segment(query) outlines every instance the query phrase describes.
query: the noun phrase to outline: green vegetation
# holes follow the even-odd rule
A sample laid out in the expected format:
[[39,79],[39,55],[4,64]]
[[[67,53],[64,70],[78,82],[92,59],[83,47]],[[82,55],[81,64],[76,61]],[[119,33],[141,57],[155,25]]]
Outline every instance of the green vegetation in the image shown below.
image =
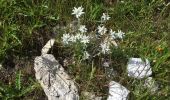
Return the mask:
[[[108,89],[107,85],[111,79],[120,83],[126,87],[131,91],[129,98],[129,100],[170,100],[170,25],[170,4],[165,0],[123,0],[107,0],[0,0],[0,64],[4,65],[0,70],[1,79],[6,79],[1,81],[0,82],[0,99],[7,100],[29,99],[33,100],[37,100],[43,97],[45,95],[35,95],[36,91],[43,91],[34,77],[34,71],[28,72],[27,67],[33,68],[33,60],[35,56],[41,55],[41,49],[48,40],[56,34],[56,42],[53,48],[50,52],[61,62],[65,59],[67,59],[68,65],[64,67],[77,84],[79,88],[80,93],[85,90],[106,98],[108,93]],[[110,49],[114,52],[108,55],[101,55],[89,60],[82,61],[82,53],[83,47],[78,43],[72,47],[63,46],[61,42],[61,37],[65,31],[62,30],[63,27],[67,26],[75,20],[75,16],[71,15],[73,7],[78,7],[83,6],[85,14],[82,17],[81,23],[83,23],[88,28],[88,32],[95,31],[100,23],[100,20],[102,13],[107,12],[112,18],[104,25],[114,30],[122,30],[125,34],[125,38],[120,43],[120,47]],[[127,77],[126,66],[129,57],[135,57],[148,58],[151,63],[153,73],[152,78],[158,82],[159,86],[159,90],[154,93],[149,92],[149,90],[143,88],[144,79],[139,80]],[[108,77],[106,73],[106,69],[102,67],[103,60],[107,60],[111,63],[111,67],[118,72],[115,76]],[[86,49],[90,52],[95,54],[97,50],[96,46],[100,44],[94,43]],[[15,75],[17,77],[12,80],[4,75]],[[16,74],[10,74],[11,70],[19,73]],[[24,81],[25,85],[21,83],[24,78],[29,79]],[[75,58],[75,63],[69,63],[69,62],[73,62],[73,54]],[[3,74],[3,71],[7,71],[8,74]],[[30,61],[32,64],[24,63]],[[20,63],[23,63],[21,66]]]
[[[34,90],[36,90],[34,89],[40,87],[38,83],[32,82],[31,84],[27,85],[24,86],[22,82],[21,71],[19,71],[16,75],[15,83],[14,85],[12,84],[7,85],[2,83],[0,83],[0,98],[3,100],[19,99],[22,99],[20,98],[28,94]],[[29,82],[28,80],[27,82]]]

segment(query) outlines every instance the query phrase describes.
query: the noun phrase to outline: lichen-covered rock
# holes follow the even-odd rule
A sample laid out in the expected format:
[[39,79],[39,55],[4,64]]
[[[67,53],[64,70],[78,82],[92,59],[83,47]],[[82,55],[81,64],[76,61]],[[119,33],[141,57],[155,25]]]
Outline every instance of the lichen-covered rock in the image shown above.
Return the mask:
[[43,54],[43,55],[36,57],[34,61],[34,67],[36,74],[36,78],[39,82],[44,90],[45,94],[47,95],[49,100],[79,100],[78,90],[74,83],[69,77],[69,75],[65,72],[63,68],[54,57],[53,55],[49,54]]

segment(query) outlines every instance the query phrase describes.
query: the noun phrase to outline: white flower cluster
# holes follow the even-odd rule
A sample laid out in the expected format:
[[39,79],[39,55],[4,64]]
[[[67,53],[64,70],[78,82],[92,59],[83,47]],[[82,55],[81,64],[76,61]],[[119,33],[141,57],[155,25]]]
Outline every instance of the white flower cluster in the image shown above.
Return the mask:
[[[116,38],[123,39],[123,38],[125,35],[125,33],[120,30],[119,29],[117,33],[111,29],[109,33],[110,33],[111,38],[116,39]],[[98,32],[100,35],[104,35],[107,31],[108,30],[104,27],[106,26],[98,26]]]
[[105,39],[100,45],[101,49],[101,52],[104,54],[109,54],[111,50],[110,49],[111,44],[112,44],[117,47],[118,46],[115,40],[115,39],[120,38],[118,39],[123,39],[125,33],[121,32],[123,31],[118,30],[118,33],[117,33],[111,29],[110,32],[109,36],[106,38]]
[[87,36],[83,34],[70,35],[68,32],[67,34],[63,34],[62,41],[64,44],[69,44],[71,41],[73,43],[79,41],[84,44],[90,43],[89,42],[89,38],[90,40],[89,36]]
[[109,34],[106,34],[108,30],[107,29],[103,24],[103,22],[105,22],[109,20],[111,18],[108,14],[104,13],[103,14],[101,18],[101,26],[100,24],[97,28],[98,31],[97,31],[100,36],[101,36],[105,35],[106,37],[104,41],[100,44],[101,50],[102,53],[105,54],[109,54],[111,50],[110,49],[110,45],[112,44],[117,47],[118,46],[115,40],[116,39],[123,39],[123,38],[125,34],[125,33],[120,30],[117,31],[119,32],[116,32],[111,29],[110,30]]
[[[117,47],[118,46],[115,40],[116,39],[123,39],[125,33],[121,32],[123,31],[118,30],[118,32],[116,32],[111,29],[110,28],[109,34],[107,33],[108,31],[106,27],[104,26],[104,22],[108,21],[111,18],[108,13],[103,13],[103,15],[101,17],[101,23],[97,28],[97,33],[103,38],[98,38],[100,39],[104,39],[104,41],[100,43],[99,49],[100,48],[101,49],[101,53],[106,54],[112,53],[111,52],[110,48],[111,44],[112,44]],[[68,34],[63,34],[62,41],[64,44],[68,44],[77,42],[78,41],[84,44],[86,44],[90,42],[90,36],[85,35],[83,34],[87,32],[87,29],[85,25],[81,25],[80,23],[78,25],[79,28],[76,34],[74,35],[67,33]],[[81,7],[83,6],[76,8],[75,6],[72,13],[72,15],[76,15],[75,16],[78,20],[78,22],[80,22],[80,20],[79,18],[86,12],[83,12],[84,8]],[[85,59],[89,57],[89,55],[86,50],[84,53]]]
[[120,30],[119,29],[117,33],[111,29],[110,31],[110,35],[113,39],[120,38],[118,39],[123,39],[123,38],[125,35],[125,33]]

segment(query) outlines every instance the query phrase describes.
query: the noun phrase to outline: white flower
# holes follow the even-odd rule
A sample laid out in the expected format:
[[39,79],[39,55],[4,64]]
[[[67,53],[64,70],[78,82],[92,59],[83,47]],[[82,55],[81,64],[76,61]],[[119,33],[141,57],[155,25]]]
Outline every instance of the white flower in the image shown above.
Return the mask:
[[110,35],[112,39],[115,39],[116,37],[116,33],[115,35],[116,32],[111,29],[110,31]]
[[101,16],[102,21],[106,21],[110,19],[110,16],[108,14],[104,13],[103,12],[102,18]]
[[123,39],[123,38],[125,34],[125,33],[120,30],[118,30],[118,33],[116,35],[117,38]]
[[87,32],[87,27],[86,29],[85,25],[81,25],[79,29],[80,32],[83,33]]
[[86,50],[84,53],[83,59],[85,59],[83,60],[89,59],[90,55]]
[[105,34],[107,31],[107,29],[103,26],[98,26],[97,30],[98,28],[98,33],[101,35]]
[[89,43],[89,36],[83,35],[80,40],[80,42],[85,44],[88,43]]
[[100,44],[100,46],[102,50],[101,52],[104,54],[109,53],[110,53],[110,43],[108,41],[104,41],[104,42]]
[[69,39],[70,42],[76,42],[77,38],[75,37],[77,36],[71,35]]
[[71,11],[73,11],[72,15],[76,15],[76,18],[79,18],[83,13],[84,15],[83,9],[85,9],[81,7],[83,6],[76,8],[75,6],[74,9]]
[[75,39],[78,40],[80,40],[81,39],[83,35],[79,33],[75,35]]
[[81,34],[72,35],[68,34],[63,34],[62,40],[64,44],[69,44],[69,42],[73,42],[74,43],[78,41],[81,41],[79,42],[86,44],[87,42],[88,44],[90,40],[88,39],[91,37]]
[[69,40],[70,42],[70,36],[71,38],[70,34],[63,34],[62,41],[64,44],[68,44]]

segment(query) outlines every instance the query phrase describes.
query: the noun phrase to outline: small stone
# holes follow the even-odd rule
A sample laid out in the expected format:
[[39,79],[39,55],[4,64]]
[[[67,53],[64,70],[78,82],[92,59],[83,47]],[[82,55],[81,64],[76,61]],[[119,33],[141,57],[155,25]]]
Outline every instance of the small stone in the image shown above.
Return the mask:
[[41,54],[47,54],[54,44],[55,40],[56,39],[50,39],[42,49],[41,52]]
[[140,79],[145,77],[149,77],[152,73],[151,66],[150,68],[150,63],[148,59],[145,59],[145,63],[144,60],[143,62],[141,58],[130,58],[127,66],[128,76]]
[[109,84],[109,95],[107,99],[108,100],[127,100],[128,96],[128,95],[130,92],[130,91],[120,84],[114,81],[111,81]]

